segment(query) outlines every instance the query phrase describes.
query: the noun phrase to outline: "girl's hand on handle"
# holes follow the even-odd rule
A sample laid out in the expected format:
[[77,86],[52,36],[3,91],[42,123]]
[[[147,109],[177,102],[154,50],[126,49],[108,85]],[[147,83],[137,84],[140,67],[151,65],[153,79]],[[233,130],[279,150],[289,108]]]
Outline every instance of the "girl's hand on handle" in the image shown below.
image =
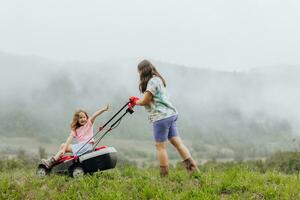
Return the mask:
[[140,99],[139,97],[133,96],[129,98],[131,106],[134,107],[135,105],[144,106],[148,105],[152,102],[150,101],[153,101],[153,96],[151,92],[147,91],[144,94],[143,98]]
[[137,102],[139,99],[139,97],[133,96],[129,98],[131,106],[134,107],[137,103]]

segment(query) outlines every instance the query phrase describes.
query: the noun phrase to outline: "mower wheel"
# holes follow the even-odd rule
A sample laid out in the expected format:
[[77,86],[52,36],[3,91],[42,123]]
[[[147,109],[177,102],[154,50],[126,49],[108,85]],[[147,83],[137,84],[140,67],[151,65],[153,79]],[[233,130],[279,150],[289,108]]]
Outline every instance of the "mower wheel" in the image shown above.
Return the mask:
[[70,171],[70,175],[74,178],[81,177],[84,175],[85,175],[86,172],[85,171],[81,166],[77,166],[73,167]]
[[49,174],[49,170],[45,167],[43,166],[39,166],[36,172],[36,175],[39,177],[44,177],[48,175]]

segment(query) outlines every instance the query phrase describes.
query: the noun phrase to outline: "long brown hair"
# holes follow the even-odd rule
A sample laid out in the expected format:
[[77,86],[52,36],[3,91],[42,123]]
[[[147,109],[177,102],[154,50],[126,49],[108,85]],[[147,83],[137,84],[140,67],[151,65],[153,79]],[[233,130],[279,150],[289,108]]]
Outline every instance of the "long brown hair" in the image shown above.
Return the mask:
[[75,131],[77,131],[75,130],[81,126],[79,123],[79,115],[80,113],[84,113],[86,115],[87,119],[89,118],[88,115],[89,114],[85,111],[81,109],[77,110],[76,110],[74,114],[72,122],[70,124],[71,129]]
[[138,65],[138,70],[140,74],[140,81],[139,88],[140,92],[144,93],[146,90],[148,82],[154,75],[158,77],[162,80],[164,87],[166,87],[166,83],[164,79],[156,69],[153,64],[150,61],[146,60],[142,60]]

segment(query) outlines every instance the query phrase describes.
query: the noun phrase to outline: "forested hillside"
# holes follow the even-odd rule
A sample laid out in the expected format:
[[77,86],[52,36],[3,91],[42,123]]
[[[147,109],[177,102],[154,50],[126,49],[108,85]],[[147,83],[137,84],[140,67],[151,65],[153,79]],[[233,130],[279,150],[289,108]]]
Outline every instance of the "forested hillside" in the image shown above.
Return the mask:
[[[167,86],[170,92],[171,99],[179,112],[179,129],[183,138],[199,157],[234,157],[238,155],[255,156],[263,156],[276,150],[291,148],[290,143],[297,135],[299,128],[300,110],[296,103],[300,101],[298,90],[300,86],[299,76],[300,72],[296,66],[275,66],[261,70],[255,69],[245,72],[228,72],[199,69],[153,61],[156,66],[167,81]],[[129,96],[140,95],[138,89],[138,74],[136,69],[137,61],[129,60],[106,61],[101,63],[70,62],[64,63],[36,57],[23,56],[0,53],[0,68],[4,69],[0,76],[1,99],[0,103],[1,111],[0,116],[1,124],[0,137],[28,137],[37,140],[42,143],[57,143],[64,140],[69,132],[69,125],[73,112],[78,108],[84,108],[91,114],[108,102],[112,109],[97,120],[96,126],[99,126],[126,102]],[[113,139],[138,141],[140,143],[152,141],[151,129],[143,108],[136,108],[136,112],[122,121],[122,123],[109,137]],[[9,145],[1,144],[0,148],[4,149]]]

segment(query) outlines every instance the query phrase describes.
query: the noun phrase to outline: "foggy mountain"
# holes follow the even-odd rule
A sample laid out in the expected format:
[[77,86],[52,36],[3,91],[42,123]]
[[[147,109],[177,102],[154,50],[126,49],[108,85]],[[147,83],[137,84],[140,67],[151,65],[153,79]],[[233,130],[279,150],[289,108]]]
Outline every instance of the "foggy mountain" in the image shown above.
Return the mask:
[[[233,72],[194,68],[161,62],[153,60],[154,64],[166,80],[168,89],[173,103],[179,112],[178,127],[183,138],[190,142],[192,148],[196,151],[206,152],[218,150],[220,154],[227,156],[243,151],[247,153],[254,151],[260,155],[280,149],[290,149],[290,141],[299,135],[300,108],[298,105],[300,101],[300,79],[300,71],[299,66],[276,66],[253,69],[246,72]],[[0,131],[0,136],[7,137],[25,137],[36,138],[41,142],[54,142],[63,141],[69,133],[69,125],[74,111],[78,108],[84,108],[91,114],[108,103],[111,105],[111,110],[98,118],[94,128],[102,124],[127,101],[129,96],[139,96],[137,67],[138,61],[128,59],[100,62],[102,63],[70,62],[58,62],[38,57],[14,55],[0,52],[0,66],[1,70],[0,81],[1,96],[0,103],[1,110],[0,117],[1,124]],[[147,116],[143,108],[135,108],[135,113],[131,116],[126,117],[110,137],[121,139],[131,139],[138,142],[152,141],[151,125],[147,122]]]

